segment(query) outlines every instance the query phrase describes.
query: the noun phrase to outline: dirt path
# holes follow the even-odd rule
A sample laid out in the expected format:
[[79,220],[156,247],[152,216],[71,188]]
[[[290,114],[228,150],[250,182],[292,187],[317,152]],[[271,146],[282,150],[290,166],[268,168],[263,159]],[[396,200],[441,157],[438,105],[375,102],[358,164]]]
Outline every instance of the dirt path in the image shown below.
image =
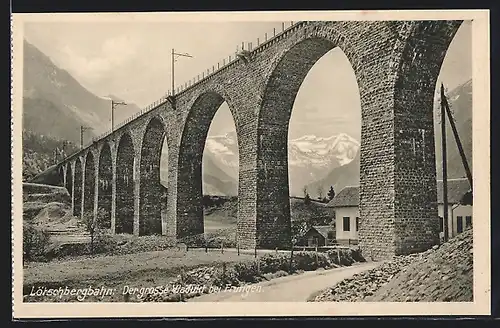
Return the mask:
[[283,277],[252,285],[254,291],[246,292],[241,290],[237,291],[222,291],[218,293],[209,294],[188,300],[191,302],[274,302],[278,301],[293,302],[307,301],[310,295],[332,286],[338,282],[355,274],[375,268],[383,262],[371,262],[366,263],[356,264],[352,266],[320,271],[308,272],[298,275]]

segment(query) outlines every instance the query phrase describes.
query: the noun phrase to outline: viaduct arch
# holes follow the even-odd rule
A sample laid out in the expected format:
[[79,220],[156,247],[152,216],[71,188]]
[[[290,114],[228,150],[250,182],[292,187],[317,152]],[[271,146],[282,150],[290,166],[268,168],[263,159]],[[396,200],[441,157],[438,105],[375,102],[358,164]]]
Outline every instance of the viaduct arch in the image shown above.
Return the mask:
[[[201,161],[206,136],[211,120],[222,102],[228,102],[235,121],[239,149],[238,242],[241,248],[288,248],[290,244],[290,208],[288,196],[288,172],[287,145],[288,125],[295,96],[307,72],[320,57],[333,48],[340,47],[351,63],[357,79],[361,101],[360,226],[359,230],[360,246],[375,258],[410,253],[428,248],[438,241],[437,195],[433,123],[433,96],[441,65],[449,45],[462,21],[350,21],[346,22],[299,22],[273,38],[217,69],[213,68],[184,87],[174,96],[165,97],[109,134],[63,162],[74,165],[73,187],[74,213],[79,214],[82,194],[87,203],[87,192],[97,192],[98,208],[105,199],[111,199],[111,227],[117,233],[151,234],[160,232],[170,238],[177,239],[203,232]],[[168,140],[168,181],[166,204],[159,198],[159,159],[164,137]],[[99,188],[92,189],[92,182],[86,182],[96,174],[87,163],[95,161],[99,174]],[[100,183],[111,179],[111,190],[100,187]],[[99,156],[91,155],[90,149],[104,147]],[[79,155],[87,154],[82,165]],[[161,205],[165,210],[166,215],[161,215]]]

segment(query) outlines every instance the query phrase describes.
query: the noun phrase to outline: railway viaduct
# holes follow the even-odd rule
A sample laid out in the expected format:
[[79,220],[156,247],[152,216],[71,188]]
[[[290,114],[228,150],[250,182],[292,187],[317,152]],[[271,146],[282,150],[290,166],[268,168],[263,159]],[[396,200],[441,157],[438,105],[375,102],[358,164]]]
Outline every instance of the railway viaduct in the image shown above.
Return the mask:
[[[360,158],[360,215],[359,240],[364,252],[378,258],[424,250],[438,242],[438,224],[433,116],[434,91],[442,63],[449,45],[462,21],[357,21],[329,22],[297,22],[275,36],[218,67],[211,68],[194,80],[182,86],[176,94],[166,96],[58,164],[59,184],[66,186],[72,197],[73,213],[78,216],[86,209],[96,214],[99,207],[107,214],[108,224],[113,232],[143,235],[158,233],[176,239],[203,233],[202,178],[202,154],[211,121],[220,105],[226,100],[234,119],[239,147],[239,175],[237,241],[241,248],[288,248],[291,243],[291,232],[287,148],[288,128],[294,99],[305,76],[316,61],[332,48],[340,47],[350,61],[356,75],[361,101],[362,120]],[[168,186],[165,190],[160,184],[160,157],[164,139],[168,147]]]

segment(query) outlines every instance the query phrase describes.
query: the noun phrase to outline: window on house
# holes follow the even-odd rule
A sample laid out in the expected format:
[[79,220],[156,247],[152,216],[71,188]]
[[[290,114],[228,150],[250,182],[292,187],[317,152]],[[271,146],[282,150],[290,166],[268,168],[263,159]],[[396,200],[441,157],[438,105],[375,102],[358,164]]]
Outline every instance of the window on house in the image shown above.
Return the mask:
[[466,228],[471,228],[472,226],[472,216],[466,216]]
[[457,216],[457,233],[462,233],[463,231],[463,227],[462,216]]
[[350,231],[350,217],[343,217],[343,231]]
[[359,224],[360,218],[358,217],[356,217],[356,231],[359,231]]
[[440,230],[438,231],[443,232],[444,232],[444,222],[443,217],[440,216],[439,219],[439,224]]

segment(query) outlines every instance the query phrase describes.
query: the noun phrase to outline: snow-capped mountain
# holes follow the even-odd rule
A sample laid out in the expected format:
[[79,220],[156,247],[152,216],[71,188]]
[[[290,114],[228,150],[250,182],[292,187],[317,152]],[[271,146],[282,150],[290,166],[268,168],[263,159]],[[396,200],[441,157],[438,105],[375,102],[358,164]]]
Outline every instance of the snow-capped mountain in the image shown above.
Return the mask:
[[307,166],[330,167],[333,161],[341,165],[347,164],[353,160],[360,146],[359,142],[345,133],[340,134],[325,138],[312,135],[308,135],[295,139],[289,141],[289,165],[300,167]]
[[[457,129],[470,169],[472,169],[472,80],[469,80],[446,93]],[[325,191],[331,186],[334,186],[334,190],[338,193],[341,189],[347,185],[359,185],[360,159],[357,155],[354,160],[344,166],[333,169],[323,178],[313,182],[306,187],[313,198],[317,197],[317,190],[321,189]],[[448,178],[457,178],[466,177],[462,162],[451,128],[450,124],[447,124],[447,138],[448,142],[447,155],[447,169]],[[436,161],[436,171],[438,179],[442,179],[441,125],[440,127],[440,97],[438,93],[435,99],[434,118]]]
[[[289,170],[290,192],[293,195],[302,195],[304,186],[323,177],[334,168],[348,164],[355,158],[360,146],[359,142],[355,139],[344,133],[340,133],[329,137],[319,137],[312,135],[306,135],[296,139],[289,140],[288,154]],[[234,179],[234,181],[237,185],[239,163],[237,138],[235,132],[231,132],[224,135],[216,136],[209,136],[206,141],[204,155],[225,173]]]
[[209,156],[211,160],[228,175],[237,181],[238,177],[239,161],[238,145],[237,141],[236,132],[230,132],[226,134],[218,136],[209,136],[206,141],[205,145],[204,156]]

